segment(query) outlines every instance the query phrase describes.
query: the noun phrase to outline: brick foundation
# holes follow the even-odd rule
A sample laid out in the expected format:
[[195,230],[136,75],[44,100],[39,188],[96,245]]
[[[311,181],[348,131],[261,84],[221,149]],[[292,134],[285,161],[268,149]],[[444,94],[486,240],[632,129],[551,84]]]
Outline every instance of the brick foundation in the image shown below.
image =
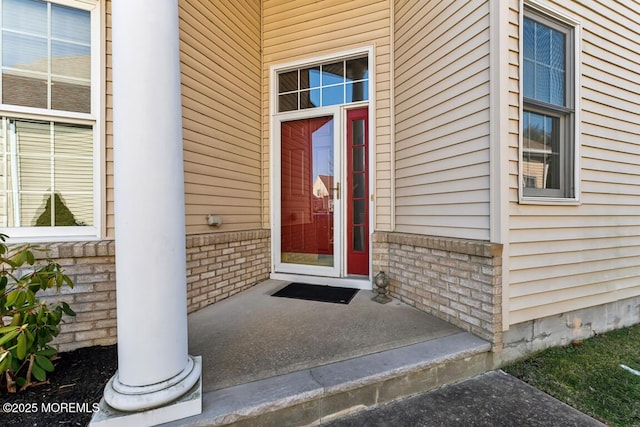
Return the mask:
[[262,281],[268,279],[270,271],[270,230],[256,230],[187,236],[187,289],[188,313],[193,312],[247,289]]
[[55,260],[74,283],[74,288],[63,287],[58,295],[53,288],[38,296],[51,302],[66,301],[76,313],[76,317],[63,316],[63,322],[60,326],[60,335],[53,341],[59,351],[68,351],[78,348],[99,345],[116,344],[116,320],[115,245],[113,241],[99,241],[97,242],[59,243],[36,246],[48,249],[46,256]]
[[[74,289],[62,288],[58,295],[52,289],[41,295],[43,300],[56,301],[66,301],[76,313],[76,317],[63,316],[64,322],[60,327],[61,332],[54,342],[59,351],[67,351],[83,347],[115,344],[117,340],[115,241],[98,241],[94,242],[75,242],[34,245],[48,250],[46,256],[58,262],[75,284]],[[188,311],[193,312],[251,287],[268,278],[270,270],[270,230],[251,230],[236,232],[186,236],[187,264],[187,297]]]
[[390,293],[393,297],[461,328],[492,343],[494,350],[500,350],[502,342],[502,245],[479,241],[388,232],[376,232],[373,236],[373,259],[374,275],[381,271],[385,271],[390,279]]

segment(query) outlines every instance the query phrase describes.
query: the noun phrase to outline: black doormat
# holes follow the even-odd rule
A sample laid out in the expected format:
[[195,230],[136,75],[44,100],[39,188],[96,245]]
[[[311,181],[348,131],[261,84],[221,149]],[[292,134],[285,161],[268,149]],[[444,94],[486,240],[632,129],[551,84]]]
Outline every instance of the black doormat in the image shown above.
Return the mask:
[[273,296],[315,301],[344,304],[348,304],[359,290],[357,289],[336,287],[320,285],[315,285],[300,283],[291,283],[272,295]]

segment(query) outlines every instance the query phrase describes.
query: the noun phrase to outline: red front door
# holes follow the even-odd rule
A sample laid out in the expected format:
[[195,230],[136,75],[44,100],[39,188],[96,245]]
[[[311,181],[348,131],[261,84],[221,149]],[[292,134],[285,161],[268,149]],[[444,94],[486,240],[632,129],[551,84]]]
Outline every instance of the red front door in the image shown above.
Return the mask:
[[369,275],[369,215],[368,166],[367,162],[368,156],[368,108],[361,108],[347,111],[347,133],[346,149],[347,155],[347,201],[346,231],[347,239],[346,243],[347,253],[347,275]]

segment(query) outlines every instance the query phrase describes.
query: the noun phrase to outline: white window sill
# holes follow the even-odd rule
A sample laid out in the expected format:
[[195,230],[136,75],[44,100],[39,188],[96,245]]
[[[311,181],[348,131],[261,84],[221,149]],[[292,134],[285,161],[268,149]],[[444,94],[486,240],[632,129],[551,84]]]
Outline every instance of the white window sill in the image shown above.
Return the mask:
[[574,198],[561,198],[539,197],[527,196],[529,197],[521,197],[519,200],[519,204],[526,205],[541,205],[564,206],[577,206],[581,205],[580,199]]
[[26,227],[24,228],[0,228],[0,232],[10,237],[6,240],[8,244],[30,243],[47,243],[70,242],[80,242],[99,241],[100,237],[98,231],[95,227],[55,227],[54,229],[47,227]]

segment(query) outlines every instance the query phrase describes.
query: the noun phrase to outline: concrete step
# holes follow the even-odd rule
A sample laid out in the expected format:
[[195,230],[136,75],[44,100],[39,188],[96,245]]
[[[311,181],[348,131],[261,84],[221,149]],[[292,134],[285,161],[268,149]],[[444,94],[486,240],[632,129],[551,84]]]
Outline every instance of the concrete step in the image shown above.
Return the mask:
[[457,334],[339,362],[209,392],[203,395],[203,411],[201,415],[172,422],[166,426],[211,426],[222,425],[249,426],[292,426],[315,425],[352,413],[468,378],[492,369],[490,344],[470,334],[462,332]]

